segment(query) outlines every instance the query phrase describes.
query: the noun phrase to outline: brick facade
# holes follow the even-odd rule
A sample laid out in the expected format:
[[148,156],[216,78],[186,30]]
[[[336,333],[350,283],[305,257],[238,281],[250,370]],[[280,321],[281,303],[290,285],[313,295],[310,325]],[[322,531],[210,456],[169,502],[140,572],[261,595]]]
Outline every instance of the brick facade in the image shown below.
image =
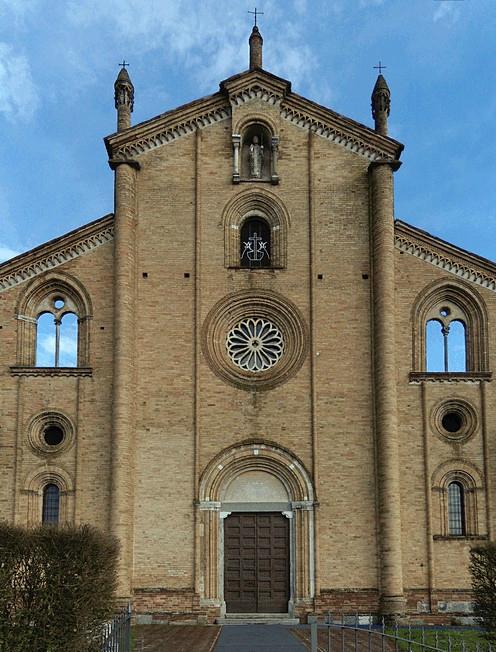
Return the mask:
[[[496,342],[489,326],[496,318],[496,266],[400,222],[394,224],[393,179],[402,146],[384,133],[384,114],[374,131],[292,93],[289,83],[253,65],[251,70],[224,81],[218,93],[130,128],[129,90],[118,107],[120,131],[105,139],[117,189],[114,213],[0,266],[0,464],[0,516],[21,525],[41,521],[43,489],[49,481],[60,487],[61,519],[77,523],[88,522],[116,534],[121,541],[120,594],[132,598],[136,612],[155,613],[155,620],[213,618],[223,612],[222,520],[230,509],[224,500],[227,487],[245,473],[264,472],[285,486],[292,533],[291,608],[297,615],[326,610],[402,614],[433,623],[466,613],[470,586],[467,564],[470,546],[493,537],[496,414],[490,373],[496,363]],[[34,359],[36,309],[46,286],[46,301],[69,290],[86,302],[87,359],[76,368],[39,368]],[[467,315],[467,337],[475,340],[466,373],[428,373],[414,351],[425,346],[423,315],[444,300]],[[280,361],[257,375],[239,369],[229,358],[224,345],[226,332],[251,312],[274,321],[283,334],[286,348]],[[239,265],[239,228],[250,213],[265,218],[272,230],[277,263],[258,270]],[[73,428],[72,439],[59,450],[37,448],[30,424],[47,413],[61,414]],[[267,173],[263,178],[248,178],[244,135],[251,127],[269,135],[264,143]],[[449,535],[446,491],[451,481],[459,482],[466,493],[464,536]],[[451,437],[439,427],[445,402],[466,407],[467,433]],[[272,504],[266,487],[262,504]],[[29,316],[20,309],[32,305]]]

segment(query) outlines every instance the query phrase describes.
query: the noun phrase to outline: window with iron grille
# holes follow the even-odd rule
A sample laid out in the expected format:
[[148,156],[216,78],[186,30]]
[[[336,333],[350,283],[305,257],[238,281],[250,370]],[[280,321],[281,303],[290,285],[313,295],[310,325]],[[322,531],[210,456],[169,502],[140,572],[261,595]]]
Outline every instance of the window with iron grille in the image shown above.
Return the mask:
[[464,497],[464,489],[461,483],[457,482],[451,482],[448,487],[448,534],[454,536],[464,536],[466,531]]
[[49,484],[44,487],[43,494],[42,519],[42,524],[55,524],[59,522],[60,496],[60,491],[58,486],[54,484]]

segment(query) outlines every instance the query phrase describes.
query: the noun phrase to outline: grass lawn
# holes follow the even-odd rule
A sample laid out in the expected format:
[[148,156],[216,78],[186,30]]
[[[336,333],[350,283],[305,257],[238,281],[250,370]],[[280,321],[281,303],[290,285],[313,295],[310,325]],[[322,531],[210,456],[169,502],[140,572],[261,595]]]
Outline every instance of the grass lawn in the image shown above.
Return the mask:
[[[420,628],[404,628],[400,627],[397,632],[400,637],[414,641],[417,643],[439,648],[448,652],[482,652],[489,649],[489,643],[484,637],[482,631],[474,628],[461,629],[448,627],[442,628],[427,628],[422,631]],[[408,643],[404,642],[399,642],[398,649],[402,651],[410,649]],[[411,647],[412,652],[419,652],[421,646],[413,645]],[[396,634],[395,630],[390,629],[386,629],[386,633],[394,635]]]

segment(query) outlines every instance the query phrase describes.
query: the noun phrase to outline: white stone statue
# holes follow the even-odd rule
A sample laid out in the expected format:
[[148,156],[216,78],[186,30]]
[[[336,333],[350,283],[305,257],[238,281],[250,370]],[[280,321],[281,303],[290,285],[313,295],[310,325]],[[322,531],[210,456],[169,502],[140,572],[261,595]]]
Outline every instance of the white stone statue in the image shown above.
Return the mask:
[[255,135],[251,144],[249,153],[250,175],[251,178],[261,178],[263,169],[264,149],[263,145],[259,145],[259,137]]

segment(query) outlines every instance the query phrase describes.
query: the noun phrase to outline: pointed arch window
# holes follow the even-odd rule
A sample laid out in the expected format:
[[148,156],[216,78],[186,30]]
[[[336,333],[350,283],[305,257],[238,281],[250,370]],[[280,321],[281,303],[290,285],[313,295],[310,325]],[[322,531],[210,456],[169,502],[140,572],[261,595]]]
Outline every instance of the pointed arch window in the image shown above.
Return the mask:
[[60,489],[56,484],[50,483],[45,486],[43,490],[42,519],[42,524],[56,524],[59,522],[60,502]]
[[240,261],[241,267],[255,268],[271,266],[271,230],[267,221],[259,216],[250,216],[242,223],[240,238]]

